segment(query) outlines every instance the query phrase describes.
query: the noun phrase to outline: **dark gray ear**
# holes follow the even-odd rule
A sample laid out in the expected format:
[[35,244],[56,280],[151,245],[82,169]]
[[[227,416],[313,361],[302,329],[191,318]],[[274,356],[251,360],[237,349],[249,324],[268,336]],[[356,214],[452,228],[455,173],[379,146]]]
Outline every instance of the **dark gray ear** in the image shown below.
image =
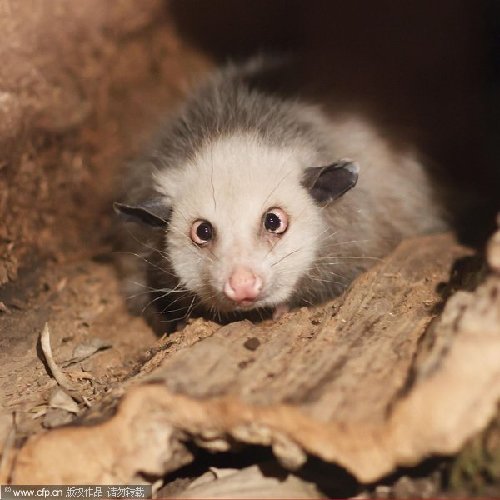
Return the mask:
[[130,205],[116,202],[112,204],[116,213],[125,220],[145,224],[157,228],[163,228],[167,225],[171,210],[170,206],[166,204],[165,198],[155,198],[136,205]]
[[340,197],[356,185],[358,179],[359,169],[359,165],[351,160],[344,159],[333,163],[325,167],[314,167],[306,169],[303,180],[303,184],[309,191],[314,200],[321,204],[327,204]]

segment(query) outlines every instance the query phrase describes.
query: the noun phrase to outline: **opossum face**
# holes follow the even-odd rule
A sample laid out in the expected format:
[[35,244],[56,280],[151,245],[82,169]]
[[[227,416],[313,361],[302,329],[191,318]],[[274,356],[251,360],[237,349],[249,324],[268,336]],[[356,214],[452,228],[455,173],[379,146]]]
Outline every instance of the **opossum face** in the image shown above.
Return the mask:
[[[358,169],[350,162],[343,162],[323,168],[308,168],[318,162],[314,152],[302,149],[271,147],[254,136],[248,135],[223,138],[206,146],[188,164],[156,174],[157,190],[164,196],[163,203],[171,209],[165,236],[165,253],[182,287],[193,293],[208,307],[222,312],[263,307],[272,307],[286,303],[294,291],[301,277],[312,269],[319,246],[327,231],[321,213],[322,206],[342,194],[356,183]],[[151,224],[150,212],[146,211],[145,217]]]
[[[157,177],[158,188],[171,199],[172,212],[166,235],[166,250],[173,269],[184,287],[197,295],[205,305],[221,311],[275,306],[287,301],[302,275],[311,270],[325,228],[322,222],[321,207],[312,195],[311,186],[303,185],[309,181],[317,187],[320,183],[304,174],[306,166],[311,164],[313,154],[307,151],[269,147],[252,136],[232,136],[207,145],[187,166]],[[326,195],[316,190],[320,197]]]

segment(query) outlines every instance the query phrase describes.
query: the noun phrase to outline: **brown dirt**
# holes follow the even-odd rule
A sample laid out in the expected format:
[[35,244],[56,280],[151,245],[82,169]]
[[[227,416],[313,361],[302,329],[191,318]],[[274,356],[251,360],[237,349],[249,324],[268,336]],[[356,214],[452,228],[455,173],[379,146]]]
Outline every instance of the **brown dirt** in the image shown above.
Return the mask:
[[0,405],[4,412],[15,412],[20,436],[40,429],[43,419],[33,418],[32,409],[46,402],[55,385],[42,361],[38,339],[45,322],[51,326],[53,347],[58,362],[69,359],[74,348],[90,337],[104,339],[111,347],[85,361],[94,378],[87,383],[90,400],[93,392],[104,393],[115,383],[125,377],[156,342],[156,338],[140,318],[130,318],[125,310],[112,264],[99,256],[109,255],[111,248],[107,240],[112,219],[111,203],[116,192],[123,163],[142,147],[166,109],[172,109],[186,90],[191,79],[208,65],[207,61],[178,38],[163,2],[159,0],[123,0],[119,2],[87,1],[76,6],[57,0],[47,9],[44,0],[31,3],[3,2],[0,11],[1,40],[2,123],[0,138],[3,154],[0,171]]
[[[48,10],[42,0],[31,4],[5,2],[1,19],[3,36],[0,50],[3,62],[0,77],[3,84],[3,100],[10,105],[4,107],[0,135],[4,157],[1,167],[0,188],[0,285],[15,279],[20,268],[38,265],[48,259],[61,261],[87,257],[98,250],[110,221],[110,203],[121,165],[145,141],[164,109],[170,109],[185,91],[188,82],[204,65],[203,60],[180,42],[171,26],[163,2],[154,0],[143,2],[128,0],[110,3],[93,0],[82,4],[76,9],[65,2],[56,0]],[[60,29],[52,30],[54,21]]]
[[[296,421],[284,419],[290,434],[271,443],[277,455],[292,468],[305,458],[304,450],[347,465],[362,475],[366,468],[334,447],[320,453],[322,438],[304,444],[303,430],[336,418],[340,421],[339,442],[344,438],[346,421],[383,423],[413,381],[415,368],[432,364],[436,341],[426,327],[439,313],[443,298],[435,291],[438,281],[448,281],[449,264],[464,251],[449,240],[437,240],[398,255],[402,261],[387,260],[377,272],[360,278],[358,292],[323,309],[295,313],[275,326],[242,324],[220,329],[218,325],[198,320],[183,332],[158,340],[141,319],[127,314],[110,257],[111,205],[124,161],[138,151],[167,109],[175,108],[192,80],[212,64],[202,50],[189,47],[187,32],[199,23],[206,26],[203,9],[191,19],[191,3],[170,2],[170,12],[161,0],[88,0],[78,3],[53,0],[49,9],[44,0],[26,3],[7,1],[0,3],[1,56],[0,167],[0,448],[3,444],[0,480],[8,479],[14,463],[5,458],[34,435],[57,442],[57,431],[47,432],[45,427],[68,421],[88,425],[110,417],[124,392],[151,375],[164,384],[155,386],[161,402],[141,396],[137,400],[139,420],[143,422],[144,407],[170,415],[172,461],[157,467],[149,447],[138,457],[142,432],[149,438],[147,425],[130,443],[132,451],[123,473],[136,473],[134,456],[160,476],[193,459],[183,442],[188,438],[210,450],[256,439],[248,429],[237,437],[230,420],[239,421],[247,410],[268,421],[277,418],[281,427],[283,413],[259,413],[262,403],[291,406],[300,410]],[[88,414],[81,403],[77,414],[50,407],[49,401],[57,386],[40,353],[39,336],[46,322],[49,326],[55,359],[93,407]],[[94,339],[99,339],[108,347],[70,365],[75,350]],[[424,494],[429,483],[414,487],[403,480],[378,494]],[[314,33],[326,30],[318,12],[308,14],[307,29]],[[259,16],[254,12],[247,32],[233,28],[234,35],[245,45]],[[329,331],[337,334],[334,355],[321,356],[321,342],[330,343]],[[397,309],[396,317],[373,318],[366,314],[366,303],[377,312]],[[366,333],[375,328],[386,342],[381,352]],[[47,467],[36,467],[38,449],[28,447],[25,453],[42,476]],[[94,479],[103,471],[91,459],[87,476]],[[50,464],[62,460],[61,471],[68,460],[56,448]],[[8,446],[13,414],[16,432],[12,451]],[[319,64],[336,49],[326,46],[315,64]],[[312,51],[323,43],[309,35]],[[351,77],[359,84],[357,65],[353,65]],[[284,27],[279,32],[283,39],[294,35]],[[209,415],[200,425],[195,419],[204,411]],[[172,17],[186,32],[180,37]],[[426,252],[436,253],[425,267]],[[277,15],[289,6],[275,4]],[[217,397],[230,394],[232,400],[220,402]],[[350,329],[343,328],[343,315],[349,319]],[[463,5],[459,22],[467,23]],[[352,89],[349,78],[339,87]],[[82,463],[90,462],[82,447]],[[402,89],[400,98],[406,103],[407,91]],[[452,127],[446,134],[461,137]],[[398,271],[385,273],[384,264]],[[274,353],[272,366],[265,353]],[[454,102],[462,102],[460,88]],[[23,478],[22,459],[17,473]],[[25,474],[32,474],[27,460]],[[108,430],[118,421],[110,419]],[[110,435],[113,446],[118,436]]]
[[90,334],[110,341],[114,347],[95,356],[102,376],[99,383],[107,384],[123,375],[156,340],[140,320],[127,318],[110,264],[93,262],[91,258],[111,251],[104,237],[108,233],[112,216],[111,204],[122,165],[144,142],[159,119],[163,109],[171,109],[185,91],[189,80],[206,65],[205,61],[180,41],[173,29],[163,2],[157,0],[108,2],[93,0],[75,6],[56,0],[48,10],[43,1],[31,3],[3,2],[0,17],[2,30],[0,79],[2,83],[2,126],[0,138],[4,155],[0,170],[0,284],[1,365],[0,400],[6,409],[19,411],[19,422],[30,426],[24,416],[25,407],[44,399],[52,384],[37,353],[37,339],[46,320],[52,325],[55,345],[63,348],[59,354],[63,356]]
[[[474,292],[454,292],[453,287],[445,287],[453,262],[469,252],[444,235],[404,241],[392,254],[356,280],[344,296],[320,308],[297,311],[278,321],[254,325],[248,321],[222,326],[198,319],[176,334],[160,339],[150,356],[128,369],[119,358],[122,344],[117,343],[116,348],[95,355],[93,366],[85,361],[75,366],[96,378],[79,383],[79,392],[92,401],[91,412],[78,411],[85,426],[78,425],[32,435],[13,458],[10,469],[14,483],[95,483],[132,482],[138,477],[159,478],[193,461],[193,444],[213,452],[236,451],[244,444],[269,446],[283,467],[303,473],[308,454],[343,466],[363,483],[379,480],[399,466],[414,466],[432,454],[454,454],[495,415],[500,390],[499,276],[490,275]],[[390,487],[374,489],[375,497],[389,492],[442,493],[442,474],[431,468],[427,476],[417,480],[397,475]],[[67,323],[72,329],[86,327],[96,310],[104,309],[95,322],[107,322],[121,307],[120,303],[81,300],[82,313]],[[71,350],[55,334],[54,345],[58,362],[71,357]],[[238,475],[214,488],[237,488]],[[25,414],[34,409],[40,413],[40,401],[28,401]],[[312,467],[312,483],[321,484],[317,467]],[[257,473],[255,491],[265,487]],[[73,347],[84,336],[67,339]],[[450,292],[443,316],[437,319]],[[474,379],[475,391],[470,391],[470,381]],[[474,267],[462,266],[462,274]],[[495,245],[490,255],[498,253]]]

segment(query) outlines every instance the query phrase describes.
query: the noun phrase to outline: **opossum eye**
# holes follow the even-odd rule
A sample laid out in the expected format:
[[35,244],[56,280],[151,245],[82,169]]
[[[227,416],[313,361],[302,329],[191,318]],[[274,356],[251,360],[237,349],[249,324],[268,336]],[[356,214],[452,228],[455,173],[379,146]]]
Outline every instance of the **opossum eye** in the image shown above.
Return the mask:
[[263,222],[265,229],[269,232],[277,234],[281,234],[285,232],[288,226],[288,220],[287,216],[285,212],[279,208],[271,208],[264,214],[264,218]]
[[191,230],[191,238],[193,242],[199,245],[203,245],[212,240],[213,236],[213,227],[210,222],[203,220],[198,220],[193,223]]

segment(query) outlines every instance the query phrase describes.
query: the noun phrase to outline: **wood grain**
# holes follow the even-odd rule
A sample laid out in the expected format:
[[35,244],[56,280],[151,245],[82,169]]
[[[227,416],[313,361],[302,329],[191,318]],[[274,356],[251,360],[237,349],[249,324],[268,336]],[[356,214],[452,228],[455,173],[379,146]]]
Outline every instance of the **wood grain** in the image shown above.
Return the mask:
[[[474,292],[457,292],[448,302],[441,318],[436,319],[444,304],[452,263],[470,253],[445,234],[404,241],[394,253],[356,280],[344,296],[317,309],[306,309],[289,314],[276,323],[233,323],[219,328],[199,320],[165,340],[164,347],[143,368],[129,386],[115,416],[96,426],[59,429],[30,439],[18,455],[13,477],[15,482],[46,482],[131,480],[139,470],[158,477],[191,459],[182,443],[191,440],[212,451],[228,450],[238,443],[254,443],[271,446],[278,459],[289,469],[299,468],[310,454],[341,465],[362,481],[372,481],[392,471],[398,465],[413,465],[431,454],[456,452],[466,439],[483,428],[494,415],[500,394],[500,278],[493,274]],[[100,454],[99,466],[92,465],[90,457]],[[51,462],[50,470],[40,464]]]

